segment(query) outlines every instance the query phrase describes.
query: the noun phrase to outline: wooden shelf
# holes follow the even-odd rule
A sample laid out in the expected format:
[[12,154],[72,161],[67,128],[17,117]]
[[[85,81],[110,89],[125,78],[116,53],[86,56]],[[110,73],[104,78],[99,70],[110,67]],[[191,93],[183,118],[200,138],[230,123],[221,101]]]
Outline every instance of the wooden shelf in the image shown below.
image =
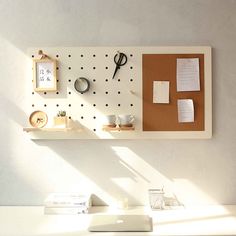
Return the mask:
[[56,127],[40,128],[29,127],[25,127],[24,126],[23,131],[28,132],[45,132],[43,131],[50,132],[62,132],[75,131],[79,132],[77,131],[81,131],[81,129],[77,128],[60,128]]
[[131,126],[133,127],[118,127],[120,126],[113,127],[103,126],[102,130],[105,131],[109,131],[107,132],[114,131],[131,131],[135,130],[135,127]]

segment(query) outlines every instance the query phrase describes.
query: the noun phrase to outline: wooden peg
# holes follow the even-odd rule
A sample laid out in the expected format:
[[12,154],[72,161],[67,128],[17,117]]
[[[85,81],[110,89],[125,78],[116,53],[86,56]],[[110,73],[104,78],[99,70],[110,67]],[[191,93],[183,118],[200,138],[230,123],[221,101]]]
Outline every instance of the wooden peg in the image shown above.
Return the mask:
[[50,58],[45,54],[44,55],[43,50],[39,50],[38,53],[40,56],[41,54],[41,58],[40,59]]

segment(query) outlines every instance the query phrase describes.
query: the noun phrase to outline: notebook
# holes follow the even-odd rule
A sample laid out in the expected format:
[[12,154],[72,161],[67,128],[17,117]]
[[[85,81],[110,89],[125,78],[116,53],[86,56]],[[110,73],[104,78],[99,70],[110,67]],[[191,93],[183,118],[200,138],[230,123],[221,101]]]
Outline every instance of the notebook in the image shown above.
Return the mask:
[[89,226],[88,230],[92,232],[147,232],[152,231],[152,218],[147,215],[93,215]]

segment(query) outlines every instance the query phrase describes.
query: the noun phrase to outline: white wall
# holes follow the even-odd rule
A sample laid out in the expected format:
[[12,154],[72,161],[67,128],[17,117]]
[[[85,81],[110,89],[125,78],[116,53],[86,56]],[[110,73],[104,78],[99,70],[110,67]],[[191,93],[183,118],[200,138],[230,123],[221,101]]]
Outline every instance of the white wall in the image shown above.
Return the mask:
[[[102,202],[109,203],[120,197],[128,197],[131,204],[145,204],[147,200],[147,188],[164,185],[169,193],[174,192],[181,201],[186,204],[215,203],[236,204],[236,155],[236,124],[235,120],[236,112],[236,1],[202,0],[147,0],[43,0],[0,0],[0,107],[2,111],[0,115],[0,205],[40,205],[49,192],[58,191],[62,192],[83,190],[95,193]],[[209,140],[96,140],[30,141],[21,129],[27,122],[25,93],[31,81],[26,81],[26,49],[30,47],[55,46],[116,46],[208,45],[213,47],[213,138]]]

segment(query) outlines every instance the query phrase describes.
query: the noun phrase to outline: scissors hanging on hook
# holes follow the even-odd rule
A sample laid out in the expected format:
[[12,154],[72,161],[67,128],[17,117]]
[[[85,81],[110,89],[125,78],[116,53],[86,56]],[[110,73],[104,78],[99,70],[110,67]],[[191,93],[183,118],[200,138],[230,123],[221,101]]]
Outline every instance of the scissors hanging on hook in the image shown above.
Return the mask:
[[119,68],[120,70],[120,67],[125,65],[127,62],[127,57],[124,53],[120,52],[118,52],[114,57],[114,61],[116,65],[116,67],[112,78],[113,80],[118,70]]

